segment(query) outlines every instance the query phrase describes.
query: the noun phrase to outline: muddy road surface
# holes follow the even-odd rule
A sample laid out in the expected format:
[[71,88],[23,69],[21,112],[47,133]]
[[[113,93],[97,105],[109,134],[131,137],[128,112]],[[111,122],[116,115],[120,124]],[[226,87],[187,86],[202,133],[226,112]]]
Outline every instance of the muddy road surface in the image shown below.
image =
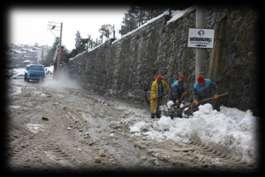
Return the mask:
[[10,119],[8,128],[9,142],[8,160],[10,168],[17,169],[29,169],[33,168],[48,169],[68,168],[66,169],[93,168],[124,169],[137,168],[153,168],[157,169],[174,168],[229,168],[253,168],[253,164],[247,164],[241,161],[240,156],[230,152],[218,145],[205,142],[201,142],[195,138],[192,142],[187,144],[169,140],[158,141],[140,136],[133,135],[129,130],[129,126],[134,123],[141,120],[148,121],[154,121],[150,117],[148,110],[137,105],[127,103],[111,98],[105,98],[92,92],[86,91],[80,88],[52,87],[43,83],[28,83],[23,81],[23,79],[10,80],[9,99],[10,97],[9,110]]

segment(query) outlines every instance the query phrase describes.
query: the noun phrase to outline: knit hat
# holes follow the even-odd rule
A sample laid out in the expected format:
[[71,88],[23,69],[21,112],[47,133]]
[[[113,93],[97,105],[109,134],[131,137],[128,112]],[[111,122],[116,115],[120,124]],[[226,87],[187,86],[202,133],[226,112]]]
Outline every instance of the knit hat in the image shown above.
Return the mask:
[[205,80],[203,76],[201,75],[200,74],[197,78],[197,82],[200,84],[204,84],[205,82]]
[[184,75],[179,75],[178,78],[178,80],[185,80],[186,79]]
[[156,77],[157,80],[161,80],[164,79],[162,75],[160,74],[159,73]]

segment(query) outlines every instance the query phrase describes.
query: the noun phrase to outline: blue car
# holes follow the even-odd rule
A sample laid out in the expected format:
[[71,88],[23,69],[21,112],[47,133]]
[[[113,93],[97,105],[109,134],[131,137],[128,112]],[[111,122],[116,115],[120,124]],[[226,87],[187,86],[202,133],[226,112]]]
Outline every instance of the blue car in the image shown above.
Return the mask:
[[40,64],[31,64],[26,67],[26,70],[24,76],[24,80],[28,82],[32,80],[33,81],[38,81],[36,82],[42,81],[45,77],[45,73],[44,66]]

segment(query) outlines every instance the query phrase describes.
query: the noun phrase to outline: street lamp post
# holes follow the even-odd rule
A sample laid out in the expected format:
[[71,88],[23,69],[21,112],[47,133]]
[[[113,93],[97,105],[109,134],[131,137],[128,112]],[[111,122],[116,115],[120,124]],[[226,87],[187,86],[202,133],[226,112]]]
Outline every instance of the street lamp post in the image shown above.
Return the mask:
[[60,65],[62,58],[62,53],[63,55],[62,47],[61,42],[62,44],[62,33],[63,23],[60,23],[60,33],[59,44],[58,53],[58,57],[56,57],[56,61],[57,59],[56,63],[57,67],[57,71],[56,72],[60,71],[61,67],[60,69]]
[[113,39],[115,39],[115,28],[114,23],[112,27],[113,29]]
[[59,45],[61,48],[62,37],[62,33],[63,23],[60,23],[60,41]]
[[51,32],[56,31],[58,31],[58,27],[60,31],[60,34],[58,48],[56,49],[57,51],[55,52],[54,71],[54,75],[56,75],[60,69],[60,65],[62,58],[63,53],[62,46],[62,35],[63,23],[61,22],[62,23],[52,22],[48,22],[48,26],[51,31]]

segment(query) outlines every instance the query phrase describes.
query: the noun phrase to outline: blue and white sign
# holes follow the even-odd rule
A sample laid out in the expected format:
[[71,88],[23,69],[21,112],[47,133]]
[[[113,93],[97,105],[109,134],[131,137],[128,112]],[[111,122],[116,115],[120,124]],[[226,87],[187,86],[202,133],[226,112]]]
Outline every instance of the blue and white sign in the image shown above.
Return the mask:
[[201,48],[213,48],[214,38],[214,30],[210,29],[204,29],[190,28],[189,30],[188,43],[188,47]]

